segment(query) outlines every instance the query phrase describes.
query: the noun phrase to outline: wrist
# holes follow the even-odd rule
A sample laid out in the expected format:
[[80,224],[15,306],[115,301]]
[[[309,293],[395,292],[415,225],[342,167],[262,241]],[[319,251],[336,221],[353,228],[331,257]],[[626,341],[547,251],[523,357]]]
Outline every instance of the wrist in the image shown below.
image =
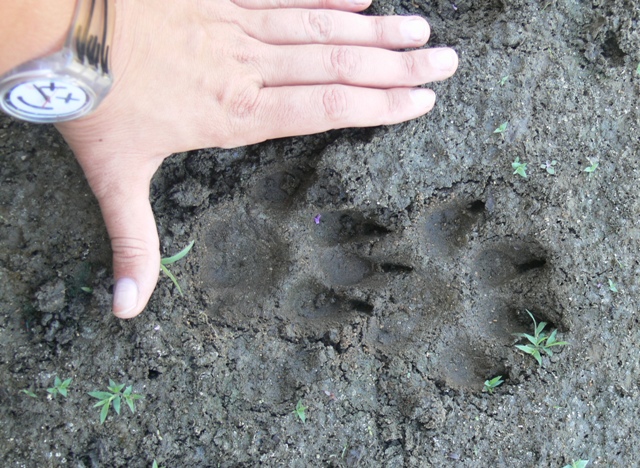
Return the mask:
[[54,53],[62,48],[71,25],[76,4],[76,0],[10,0],[3,3],[0,19],[0,75],[27,61]]

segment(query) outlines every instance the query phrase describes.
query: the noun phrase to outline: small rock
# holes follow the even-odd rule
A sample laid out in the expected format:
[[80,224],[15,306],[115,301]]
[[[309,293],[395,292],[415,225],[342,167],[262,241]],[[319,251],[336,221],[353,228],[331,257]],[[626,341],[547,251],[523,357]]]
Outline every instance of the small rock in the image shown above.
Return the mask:
[[38,310],[44,313],[53,313],[62,310],[66,305],[66,299],[65,295],[66,291],[64,282],[60,279],[56,279],[45,284],[35,293],[35,305]]

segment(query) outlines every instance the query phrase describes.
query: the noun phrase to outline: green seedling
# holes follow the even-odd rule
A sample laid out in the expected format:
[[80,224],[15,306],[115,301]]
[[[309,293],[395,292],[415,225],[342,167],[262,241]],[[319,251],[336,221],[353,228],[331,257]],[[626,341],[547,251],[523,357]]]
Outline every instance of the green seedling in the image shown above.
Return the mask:
[[173,274],[169,270],[166,265],[172,264],[178,261],[186,256],[194,245],[195,241],[191,241],[185,248],[175,255],[167,258],[162,258],[160,266],[161,270],[169,277],[177,288],[180,295],[184,296],[181,288],[177,280]]
[[297,403],[296,408],[294,412],[300,419],[304,424],[306,421],[306,414],[305,412],[307,408],[303,404],[301,399]]
[[22,393],[23,393],[32,398],[37,398],[37,395],[33,392],[31,390],[25,389],[23,389],[19,391]]
[[502,376],[497,376],[492,379],[488,380],[485,381],[483,390],[484,392],[488,392],[489,394],[493,394],[494,390],[503,383]]
[[514,169],[514,176],[515,174],[519,175],[524,178],[527,178],[526,170],[527,168],[527,164],[525,163],[520,163],[519,158],[518,156],[512,164],[512,168]]
[[557,160],[547,161],[539,167],[546,170],[548,174],[553,175],[555,175],[555,170],[554,166],[557,164]]
[[496,133],[501,134],[505,132],[508,126],[508,122],[503,122],[499,127],[495,129],[493,133]]
[[54,398],[59,394],[66,398],[68,394],[67,389],[72,382],[72,378],[67,379],[62,381],[57,375],[54,380],[54,386],[50,388],[47,388],[47,392]]
[[92,287],[84,286],[79,288],[86,293],[91,294],[93,291]]
[[609,279],[608,278],[609,290],[612,292],[617,293],[618,291],[616,283],[613,280]]
[[590,175],[594,173],[595,173],[599,166],[599,162],[597,158],[591,159],[592,158],[587,158],[590,164],[584,171],[585,172],[589,173]]
[[116,384],[113,380],[109,379],[108,392],[100,391],[95,391],[87,393],[100,401],[93,406],[96,407],[102,406],[100,414],[100,423],[103,424],[107,417],[109,411],[109,407],[112,405],[117,414],[120,415],[121,403],[122,399],[127,403],[132,413],[135,413],[135,401],[144,397],[138,394],[132,394],[132,386],[128,386],[124,390],[125,384]]
[[156,460],[154,459],[152,464],[152,468],[164,468],[163,466],[159,466]]
[[547,324],[546,322],[537,323],[533,315],[527,309],[526,311],[534,322],[534,336],[524,333],[513,334],[520,338],[524,338],[530,342],[530,344],[522,345],[516,345],[516,348],[534,357],[540,366],[542,366],[542,362],[541,351],[545,353],[549,356],[553,355],[551,348],[555,346],[563,346],[569,343],[562,341],[556,341],[556,336],[557,330],[554,330],[548,335],[543,331]]
[[640,75],[640,63],[639,63],[637,68],[636,71],[637,74]]
[[569,465],[567,465],[564,467],[562,468],[585,468],[589,462],[589,460],[579,460],[575,461],[571,461],[573,462]]
[[508,80],[510,76],[509,75],[505,75],[507,76],[502,77],[499,83],[503,87]]

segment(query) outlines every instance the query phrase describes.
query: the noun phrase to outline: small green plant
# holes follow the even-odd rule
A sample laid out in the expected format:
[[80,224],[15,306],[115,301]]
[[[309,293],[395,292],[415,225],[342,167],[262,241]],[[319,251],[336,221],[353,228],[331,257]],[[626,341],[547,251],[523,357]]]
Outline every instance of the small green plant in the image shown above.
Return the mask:
[[512,164],[512,168],[514,169],[514,176],[515,174],[519,175],[524,178],[527,178],[526,170],[527,168],[527,164],[525,163],[521,163],[519,159],[519,157],[518,156]]
[[23,393],[32,398],[37,398],[37,395],[32,391],[28,389],[23,389],[19,391],[21,392],[19,393]]
[[554,166],[557,164],[557,160],[547,161],[539,167],[546,170],[547,173],[551,175],[555,175],[555,170]]
[[305,412],[307,408],[303,404],[301,399],[297,403],[294,413],[298,416],[303,423],[307,422],[306,421],[306,414]]
[[567,465],[564,467],[562,468],[585,468],[589,462],[589,460],[578,460],[574,461],[571,461],[573,462],[569,465]]
[[59,394],[66,398],[68,394],[67,390],[72,381],[72,377],[62,381],[57,375],[54,380],[54,387],[47,388],[47,392],[54,398]]
[[164,468],[163,466],[159,466],[156,460],[154,459],[152,464],[152,468]]
[[86,292],[84,293],[91,294],[93,291],[94,290],[90,287],[86,286],[82,286],[81,288],[80,286],[81,291]]
[[492,379],[488,380],[485,381],[483,390],[484,392],[488,392],[489,394],[493,394],[494,390],[503,383],[502,376],[497,376]]
[[175,255],[170,257],[162,258],[160,266],[161,270],[169,277],[177,288],[180,295],[183,296],[183,292],[177,280],[173,274],[169,270],[166,266],[174,263],[185,257],[189,252],[194,245],[195,241],[191,241],[185,248]]
[[503,122],[499,127],[495,129],[493,133],[496,133],[501,134],[505,132],[508,126],[508,122]]
[[95,391],[87,393],[91,396],[100,400],[100,401],[93,406],[96,407],[102,406],[100,414],[100,423],[103,424],[107,417],[109,411],[109,407],[112,405],[117,414],[120,415],[121,401],[123,400],[127,403],[132,413],[135,413],[135,401],[144,397],[138,394],[132,394],[132,385],[125,388],[125,384],[116,384],[113,380],[109,379],[108,391]]
[[547,324],[546,322],[541,322],[538,324],[530,311],[526,310],[527,313],[533,321],[534,325],[534,335],[523,333],[513,334],[520,338],[524,338],[530,342],[530,344],[522,345],[516,345],[516,348],[534,357],[540,366],[542,366],[541,350],[549,356],[553,355],[551,348],[557,346],[563,346],[569,343],[562,341],[556,341],[556,336],[557,330],[554,330],[548,335],[543,331]]
[[508,75],[502,77],[499,83],[503,87],[508,80],[510,76]]
[[599,166],[599,162],[597,158],[587,158],[590,164],[584,171],[585,172],[589,173],[590,177],[593,173],[595,173]]
[[637,67],[636,72],[639,76],[640,74],[640,62]]
[[609,290],[612,292],[616,293],[618,292],[617,285],[612,279],[608,279]]

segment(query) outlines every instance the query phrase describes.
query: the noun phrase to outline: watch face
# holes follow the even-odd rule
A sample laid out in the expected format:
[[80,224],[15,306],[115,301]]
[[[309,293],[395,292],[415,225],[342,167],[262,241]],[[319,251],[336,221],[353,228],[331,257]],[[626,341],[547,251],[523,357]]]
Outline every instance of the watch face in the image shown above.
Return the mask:
[[6,92],[2,98],[2,104],[5,109],[17,117],[34,122],[53,122],[67,120],[78,117],[91,109],[93,100],[87,92],[73,80],[67,80],[59,78],[38,78],[16,84]]

